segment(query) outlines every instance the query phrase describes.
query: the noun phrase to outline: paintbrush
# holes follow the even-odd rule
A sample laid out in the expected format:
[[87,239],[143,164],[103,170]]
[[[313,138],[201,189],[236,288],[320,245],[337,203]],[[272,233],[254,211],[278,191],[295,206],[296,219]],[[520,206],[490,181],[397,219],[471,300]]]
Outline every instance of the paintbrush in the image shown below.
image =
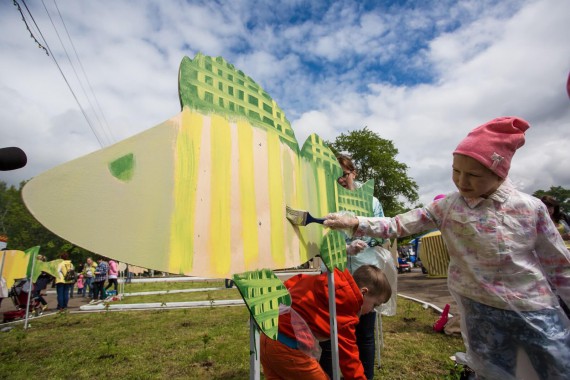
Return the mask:
[[323,224],[326,218],[315,218],[307,211],[293,209],[286,205],[286,216],[289,221],[294,225],[305,226],[311,223],[316,223]]

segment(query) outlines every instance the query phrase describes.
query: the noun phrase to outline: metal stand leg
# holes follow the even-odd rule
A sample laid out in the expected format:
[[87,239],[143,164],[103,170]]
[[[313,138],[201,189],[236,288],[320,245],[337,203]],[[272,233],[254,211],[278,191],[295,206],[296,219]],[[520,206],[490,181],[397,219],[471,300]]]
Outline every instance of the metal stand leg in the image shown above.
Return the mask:
[[337,327],[335,293],[334,276],[334,272],[328,271],[327,273],[329,296],[329,305],[330,323],[331,345],[332,366],[333,380],[339,380],[340,378],[339,356],[338,349],[338,336]]
[[376,344],[377,350],[376,348],[378,362],[377,367],[380,368],[381,366],[381,350],[383,349],[384,345],[383,337],[382,322],[382,316],[380,312],[376,312],[375,331],[377,346]]
[[260,337],[259,332],[255,323],[252,317],[250,317],[250,373],[249,380],[260,380],[260,360],[259,356],[260,342]]
[[28,278],[29,284],[29,290],[27,300],[27,304],[25,318],[24,330],[26,330],[28,327],[29,316],[30,310],[31,305],[30,304],[31,296],[33,288],[33,282],[32,277],[33,279],[34,268],[36,260],[36,254],[32,252],[31,254],[32,264],[30,273]]

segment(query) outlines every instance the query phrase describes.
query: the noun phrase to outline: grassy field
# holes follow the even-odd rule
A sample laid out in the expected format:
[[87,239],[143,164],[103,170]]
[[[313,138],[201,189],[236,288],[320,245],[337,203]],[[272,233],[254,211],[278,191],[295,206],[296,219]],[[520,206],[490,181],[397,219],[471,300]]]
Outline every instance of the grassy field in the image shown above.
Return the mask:
[[220,290],[213,290],[200,292],[147,295],[141,296],[138,295],[125,297],[116,304],[126,303],[129,304],[135,303],[168,302],[191,301],[223,300],[230,299],[240,299],[241,297],[237,288],[225,289],[223,281],[208,281],[206,282],[191,282],[169,283],[133,283],[125,285],[125,293],[135,293],[157,291],[166,291],[186,289],[207,288],[224,288]]
[[[31,320],[31,327],[25,332],[19,323],[11,331],[0,333],[0,379],[27,379],[34,378],[67,379],[249,379],[249,331],[248,312],[244,306],[233,307],[150,311],[106,312],[87,314],[61,314]],[[397,317],[383,317],[383,326],[385,346],[382,352],[382,368],[376,372],[379,379],[458,379],[449,356],[464,349],[462,339],[434,333],[430,328],[438,317],[436,313],[404,299],[399,299]],[[240,298],[235,289],[210,292],[201,294],[191,293],[128,297],[124,300],[130,303],[129,298],[144,302],[188,301],[213,297]],[[201,284],[182,283],[169,284],[128,284],[126,292],[223,286],[223,283]],[[160,301],[153,297],[163,297]]]

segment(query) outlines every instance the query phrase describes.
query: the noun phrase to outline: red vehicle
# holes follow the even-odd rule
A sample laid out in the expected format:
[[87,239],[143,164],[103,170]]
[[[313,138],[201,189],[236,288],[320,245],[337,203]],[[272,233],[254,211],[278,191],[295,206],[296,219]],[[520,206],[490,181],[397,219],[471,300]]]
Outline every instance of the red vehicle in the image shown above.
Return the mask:
[[400,256],[398,259],[398,265],[399,263],[398,269],[398,273],[411,272],[411,266],[406,259],[406,258]]

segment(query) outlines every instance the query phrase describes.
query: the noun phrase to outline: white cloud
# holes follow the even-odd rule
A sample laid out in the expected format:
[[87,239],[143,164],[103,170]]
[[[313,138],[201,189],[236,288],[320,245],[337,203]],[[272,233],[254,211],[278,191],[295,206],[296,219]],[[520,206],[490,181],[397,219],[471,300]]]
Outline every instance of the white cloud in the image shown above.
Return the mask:
[[333,140],[337,135],[336,131],[332,126],[332,119],[326,114],[319,111],[310,111],[303,114],[300,118],[296,120],[293,126],[294,127],[295,135],[300,147],[302,147],[304,143],[311,134],[315,133],[325,140]]

